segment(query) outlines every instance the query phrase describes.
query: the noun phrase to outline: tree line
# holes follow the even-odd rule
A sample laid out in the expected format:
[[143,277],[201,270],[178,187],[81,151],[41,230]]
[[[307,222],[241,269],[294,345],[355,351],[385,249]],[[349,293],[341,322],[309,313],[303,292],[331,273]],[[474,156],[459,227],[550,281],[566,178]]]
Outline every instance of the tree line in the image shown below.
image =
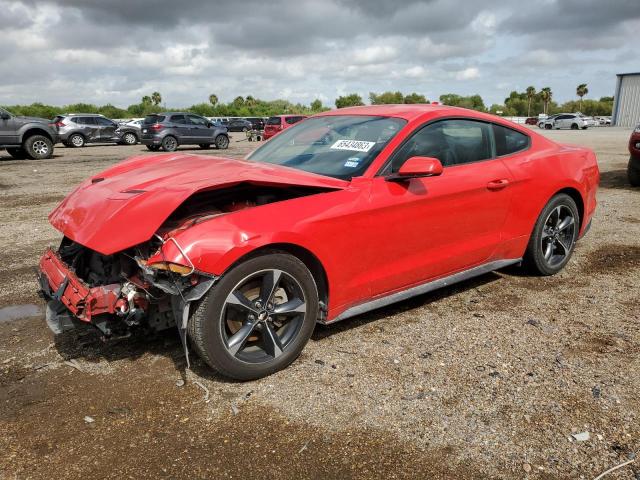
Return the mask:
[[[108,104],[100,106],[84,103],[69,104],[60,107],[38,103],[8,106],[6,108],[17,115],[51,118],[64,113],[98,113],[110,118],[121,118],[142,117],[149,114],[165,111],[187,111],[209,117],[265,117],[281,114],[303,114],[310,115],[330,109],[317,99],[307,105],[279,99],[267,101],[256,98],[251,95],[238,96],[228,103],[222,103],[216,94],[210,94],[207,101],[184,108],[168,108],[162,104],[162,95],[157,91],[142,97],[139,103],[130,105],[125,109]],[[559,104],[554,101],[552,89],[545,86],[538,91],[533,85],[521,92],[512,91],[502,104],[493,104],[488,108],[479,94],[466,96],[450,93],[439,95],[440,104],[465,108],[507,116],[536,116],[541,113],[552,114],[562,112],[581,112],[587,115],[608,116],[612,113],[613,97],[602,97],[598,100],[582,98],[588,94],[588,84],[579,84],[576,89],[578,99]],[[415,92],[404,94],[399,91],[387,91],[382,93],[370,92],[368,101],[371,105],[390,104],[427,104],[431,102],[423,95]],[[336,108],[365,105],[361,96],[355,92],[337,97],[335,101]]]

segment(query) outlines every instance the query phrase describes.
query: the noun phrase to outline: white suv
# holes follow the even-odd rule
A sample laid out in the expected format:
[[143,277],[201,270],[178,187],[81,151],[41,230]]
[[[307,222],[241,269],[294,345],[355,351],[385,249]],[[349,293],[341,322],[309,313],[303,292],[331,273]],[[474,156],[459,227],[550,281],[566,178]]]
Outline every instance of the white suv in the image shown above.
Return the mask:
[[589,125],[585,118],[577,114],[570,113],[572,114],[561,114],[543,121],[541,128],[550,129],[587,129]]

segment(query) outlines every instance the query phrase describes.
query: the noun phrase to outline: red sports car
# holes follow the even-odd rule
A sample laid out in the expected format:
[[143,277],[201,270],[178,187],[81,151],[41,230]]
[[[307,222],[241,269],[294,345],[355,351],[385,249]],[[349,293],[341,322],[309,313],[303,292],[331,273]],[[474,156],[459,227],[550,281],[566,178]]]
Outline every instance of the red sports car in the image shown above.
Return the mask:
[[561,145],[521,126],[488,114],[440,105],[389,105],[349,108],[323,113],[289,128],[242,160],[183,154],[146,155],[132,158],[86,180],[50,214],[50,221],[64,236],[59,249],[46,251],[40,262],[40,285],[47,303],[47,321],[55,332],[82,325],[93,325],[107,337],[138,331],[143,333],[177,326],[187,352],[188,344],[214,369],[236,379],[254,379],[280,370],[296,359],[310,337],[316,322],[328,324],[512,264],[525,263],[535,274],[552,275],[562,269],[570,259],[576,241],[588,230],[595,209],[599,172],[594,153],[588,149]]

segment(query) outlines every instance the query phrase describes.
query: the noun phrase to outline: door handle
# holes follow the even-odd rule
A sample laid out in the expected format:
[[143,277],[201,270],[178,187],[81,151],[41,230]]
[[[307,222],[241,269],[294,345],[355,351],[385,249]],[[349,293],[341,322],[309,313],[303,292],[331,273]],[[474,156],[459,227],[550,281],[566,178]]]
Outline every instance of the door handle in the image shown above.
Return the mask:
[[501,180],[496,180],[488,182],[487,185],[487,189],[494,191],[503,189],[503,188],[507,187],[510,183],[508,179],[499,179]]

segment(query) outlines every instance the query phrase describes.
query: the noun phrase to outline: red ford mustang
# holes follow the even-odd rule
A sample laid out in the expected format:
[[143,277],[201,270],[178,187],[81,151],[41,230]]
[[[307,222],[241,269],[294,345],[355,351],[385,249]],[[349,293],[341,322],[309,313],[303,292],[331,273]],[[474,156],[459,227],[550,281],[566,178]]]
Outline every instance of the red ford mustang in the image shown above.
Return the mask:
[[40,288],[47,302],[47,322],[55,332],[90,324],[109,336],[166,329],[177,324],[186,352],[188,343],[215,371],[239,379],[253,379],[270,374],[292,363],[310,338],[316,322],[328,324],[511,264],[525,263],[536,274],[553,275],[567,265],[577,240],[588,230],[595,209],[599,172],[594,153],[589,149],[560,145],[532,131],[490,115],[441,105],[389,105],[351,108],[323,113],[294,125],[241,160],[183,154],[146,155],[132,158],[86,180],[50,214],[50,222],[65,235],[58,250],[47,249],[40,262]]

